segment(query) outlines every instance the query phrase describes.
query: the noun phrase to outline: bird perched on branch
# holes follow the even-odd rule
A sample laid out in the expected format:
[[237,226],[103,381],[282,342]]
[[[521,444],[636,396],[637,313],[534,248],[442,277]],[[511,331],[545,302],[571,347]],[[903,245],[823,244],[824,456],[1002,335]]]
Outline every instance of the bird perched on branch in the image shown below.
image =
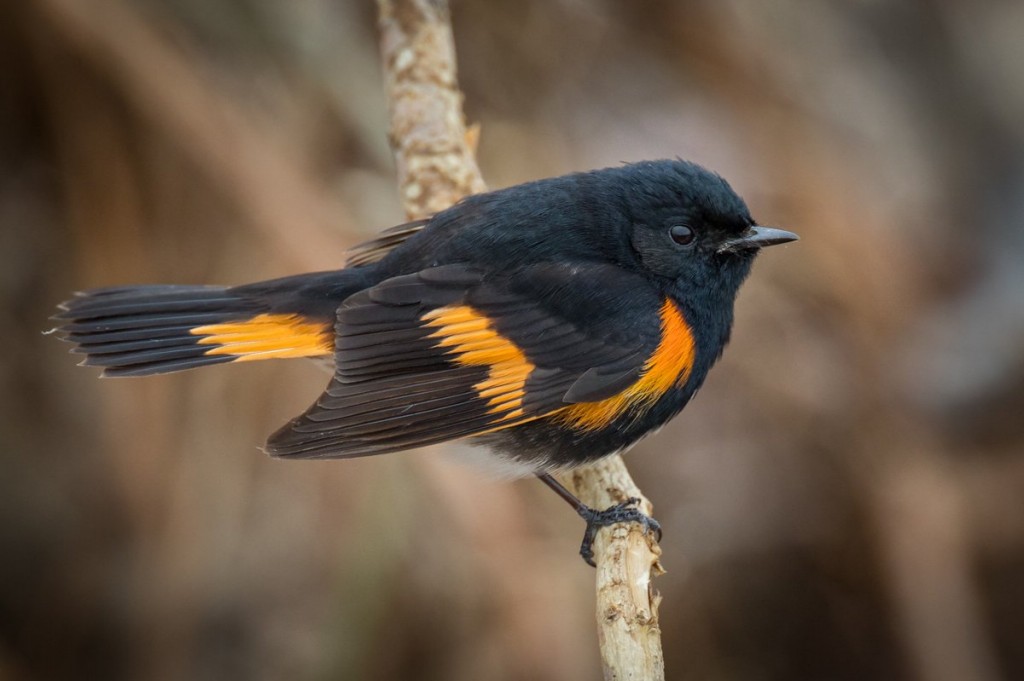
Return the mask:
[[460,439],[479,446],[506,468],[539,475],[588,521],[581,554],[593,565],[590,543],[598,526],[634,520],[653,530],[658,525],[628,502],[600,511],[583,505],[549,475],[551,471],[587,463],[627,448],[677,414],[697,391],[729,340],[735,296],[761,248],[798,239],[792,232],[756,225],[743,201],[722,178],[690,162],[664,159],[537,181],[470,197],[431,218],[393,228],[352,251],[344,268],[239,286],[130,286],[86,291],[60,306],[58,332],[106,376],[143,376],[231,362],[300,357],[329,360],[334,375],[317,402],[270,437],[265,449],[273,456],[292,459],[345,458],[387,453]]

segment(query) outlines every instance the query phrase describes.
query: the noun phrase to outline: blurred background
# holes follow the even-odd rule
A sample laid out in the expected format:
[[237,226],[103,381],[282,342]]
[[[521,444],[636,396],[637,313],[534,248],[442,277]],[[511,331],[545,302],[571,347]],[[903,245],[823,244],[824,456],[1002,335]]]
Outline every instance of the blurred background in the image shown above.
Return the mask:
[[[454,463],[440,449],[346,462],[274,462],[256,450],[268,433],[312,402],[327,380],[311,362],[258,363],[136,380],[99,381],[45,331],[54,305],[78,288],[145,282],[235,284],[341,264],[345,247],[403,219],[395,189],[372,3],[368,0],[30,0],[0,3],[0,295],[6,325],[0,337],[0,679],[592,679],[600,676],[593,612],[593,572],[576,556],[581,522],[537,481],[495,482]],[[739,298],[733,344],[695,402],[671,425],[630,452],[628,462],[665,528],[661,612],[668,678],[719,681],[830,679],[1002,680],[1024,678],[1024,4],[1011,0],[863,0],[847,3],[727,1],[453,0],[452,13],[468,120],[481,124],[480,162],[491,187],[640,159],[679,156],[718,170],[745,196],[759,222],[795,230],[804,240],[764,254]]]

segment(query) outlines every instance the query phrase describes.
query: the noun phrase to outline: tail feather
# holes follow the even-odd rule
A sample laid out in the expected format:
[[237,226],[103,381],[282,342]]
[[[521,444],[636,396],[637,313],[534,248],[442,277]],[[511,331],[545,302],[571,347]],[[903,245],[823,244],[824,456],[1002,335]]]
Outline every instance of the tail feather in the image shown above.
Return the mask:
[[71,352],[87,355],[82,365],[103,367],[104,376],[134,376],[164,373],[238,360],[329,355],[333,350],[333,319],[282,310],[279,299],[274,305],[258,296],[245,295],[232,288],[205,286],[136,286],[102,289],[83,293],[64,303],[55,317],[61,324],[55,330],[64,339],[77,345]]

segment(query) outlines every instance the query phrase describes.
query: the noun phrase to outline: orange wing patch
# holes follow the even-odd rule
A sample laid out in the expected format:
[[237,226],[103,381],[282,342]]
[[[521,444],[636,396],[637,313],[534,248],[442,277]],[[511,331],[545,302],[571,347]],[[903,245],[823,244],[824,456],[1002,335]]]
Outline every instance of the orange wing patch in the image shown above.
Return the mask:
[[245,361],[280,358],[314,357],[332,354],[334,350],[334,333],[331,325],[312,321],[294,314],[261,314],[246,320],[201,326],[191,329],[190,334],[201,336],[197,344],[215,346],[203,353],[207,355],[233,355],[237,357],[234,361]]
[[438,329],[428,337],[440,339],[436,347],[450,349],[455,355],[455,361],[461,365],[488,366],[488,378],[472,386],[479,397],[488,401],[489,412],[499,417],[499,422],[517,419],[523,416],[522,404],[525,393],[525,382],[535,367],[514,343],[499,334],[493,327],[489,319],[468,306],[447,306],[432,311],[421,317],[427,326]]
[[597,402],[580,403],[558,410],[554,417],[571,427],[584,430],[597,430],[606,426],[631,408],[640,412],[649,408],[672,387],[683,385],[689,377],[695,354],[695,342],[690,328],[674,303],[666,298],[660,312],[661,322],[661,341],[646,363],[640,378],[633,384],[617,395]]

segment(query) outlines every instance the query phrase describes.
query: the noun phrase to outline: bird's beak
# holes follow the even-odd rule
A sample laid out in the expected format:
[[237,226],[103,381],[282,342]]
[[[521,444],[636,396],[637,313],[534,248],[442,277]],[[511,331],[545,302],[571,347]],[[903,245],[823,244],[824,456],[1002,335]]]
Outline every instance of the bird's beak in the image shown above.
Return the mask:
[[768,246],[795,241],[799,239],[797,234],[777,228],[758,226],[753,226],[741,236],[722,243],[718,249],[718,253],[733,253],[744,250],[758,249]]

